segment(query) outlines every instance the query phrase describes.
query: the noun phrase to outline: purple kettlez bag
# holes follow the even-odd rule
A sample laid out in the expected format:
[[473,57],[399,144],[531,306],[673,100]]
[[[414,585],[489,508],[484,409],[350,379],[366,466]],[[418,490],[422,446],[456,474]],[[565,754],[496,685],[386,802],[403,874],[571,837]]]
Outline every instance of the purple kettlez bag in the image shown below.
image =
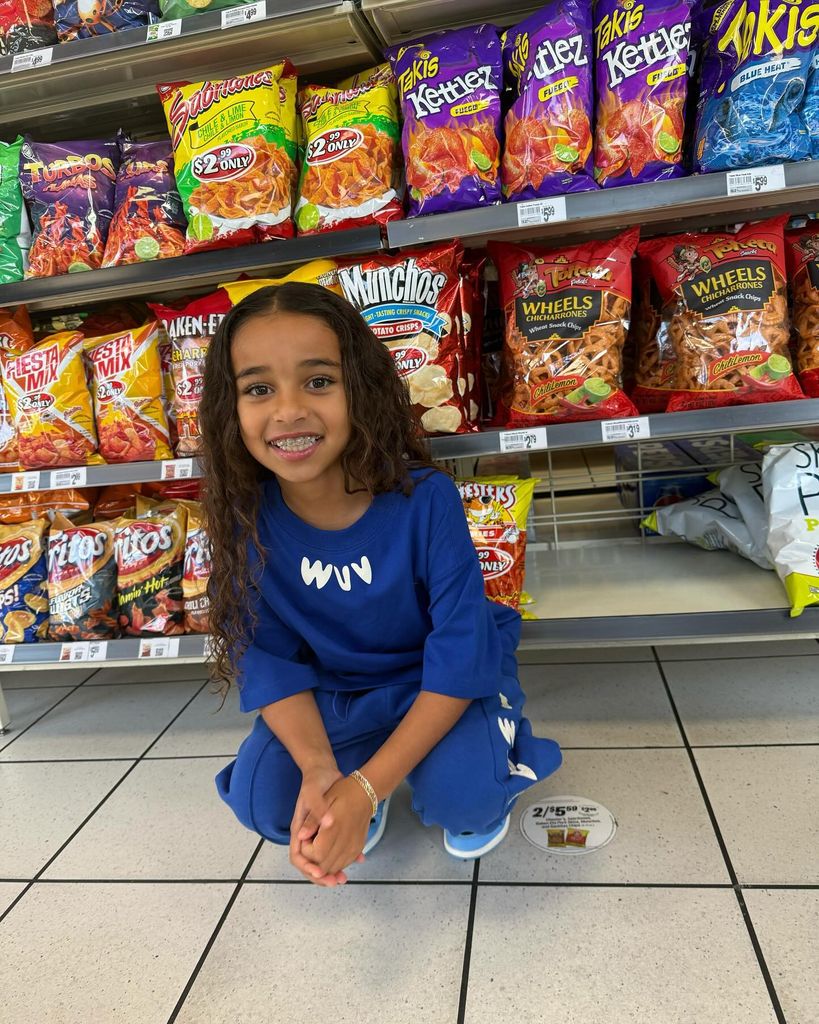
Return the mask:
[[595,179],[605,187],[674,178],[686,172],[682,162],[688,82],[692,0],[654,0],[625,9],[622,0],[598,0],[595,10],[595,40],[597,107],[595,142]]
[[502,57],[500,40],[494,25],[484,25],[433,34],[389,48],[387,55],[398,83],[404,121],[402,138],[409,195],[409,217],[499,203],[502,195],[499,174],[500,152]]
[[509,201],[538,198],[595,188],[592,172],[592,27],[591,6],[587,0],[553,0],[549,5],[506,32],[502,38],[505,70],[516,87],[517,96],[505,119],[505,145],[502,166],[503,193]]

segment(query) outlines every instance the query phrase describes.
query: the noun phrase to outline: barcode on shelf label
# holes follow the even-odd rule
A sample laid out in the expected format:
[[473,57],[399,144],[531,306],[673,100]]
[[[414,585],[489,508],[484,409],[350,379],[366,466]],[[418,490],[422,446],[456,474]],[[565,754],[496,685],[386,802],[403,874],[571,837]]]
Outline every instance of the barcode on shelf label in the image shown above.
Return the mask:
[[14,658],[15,649],[15,645],[0,645],[0,665],[13,663],[12,662]]
[[210,636],[206,636],[204,641],[203,652],[205,658],[209,658],[212,653],[212,640]]
[[518,430],[501,432],[499,439],[501,453],[524,452],[547,448],[547,430],[544,426],[525,430]]
[[786,184],[784,165],[779,164],[766,167],[728,172],[726,176],[726,187],[728,196],[747,195],[784,189]]
[[649,417],[645,416],[637,418],[603,421],[601,425],[602,431],[602,439],[604,443],[628,441],[650,438],[651,434]]
[[175,19],[147,26],[146,41],[151,42],[159,41],[173,38],[181,34],[181,19]]
[[241,24],[248,24],[262,19],[266,17],[266,4],[265,0],[260,0],[258,2],[224,10],[222,13],[222,20],[221,25],[222,29],[228,28]]
[[517,218],[519,226],[527,226],[561,222],[567,219],[566,198],[558,196],[552,198],[528,202],[517,203]]
[[60,663],[70,663],[104,661],[107,657],[108,641],[75,641],[61,644],[59,659]]
[[13,58],[11,69],[11,73],[27,70],[38,67],[51,65],[53,55],[53,47],[46,47],[37,50],[24,53],[16,54]]
[[11,475],[11,480],[10,493],[20,493],[38,490],[40,486],[40,472],[20,472]]
[[74,468],[52,471],[50,475],[50,485],[51,489],[60,489],[85,487],[87,478],[87,471],[85,467]]
[[183,479],[190,479],[193,475],[193,459],[178,459],[163,462],[161,472],[161,480],[165,481]]
[[103,661],[107,659],[108,653],[108,641],[92,641],[88,643],[88,661]]
[[179,646],[179,638],[166,637],[168,638],[145,639],[141,640],[138,657],[141,659],[151,659],[172,658],[178,656]]

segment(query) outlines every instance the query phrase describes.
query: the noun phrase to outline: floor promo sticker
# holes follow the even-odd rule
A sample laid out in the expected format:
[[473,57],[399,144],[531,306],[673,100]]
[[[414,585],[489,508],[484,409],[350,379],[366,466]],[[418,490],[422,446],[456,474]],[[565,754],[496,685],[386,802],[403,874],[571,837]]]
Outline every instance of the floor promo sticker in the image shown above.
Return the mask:
[[549,798],[548,802],[532,805],[523,812],[520,823],[521,830],[525,838],[538,848],[551,853],[571,856],[593,852],[607,845],[614,837],[617,827],[616,820],[610,811],[596,801],[584,797],[572,796],[556,796]]

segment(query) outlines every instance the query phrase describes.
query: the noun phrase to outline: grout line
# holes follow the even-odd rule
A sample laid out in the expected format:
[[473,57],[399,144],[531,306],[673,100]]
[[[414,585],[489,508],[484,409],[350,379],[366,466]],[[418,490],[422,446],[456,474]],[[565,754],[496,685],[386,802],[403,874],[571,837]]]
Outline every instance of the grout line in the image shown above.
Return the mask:
[[250,858],[229,900],[185,986],[166,1024],[174,1024],[223,926],[237,899],[247,875],[265,843],[265,839],[261,839]]
[[472,879],[464,950],[464,954],[457,1020],[457,1024],[464,1024],[465,1018],[471,958],[474,924],[476,908],[480,867],[480,857],[474,863]]
[[[746,649],[745,653],[731,656],[711,656],[664,659],[658,655],[665,665],[723,661],[760,660],[768,659],[777,660],[802,657],[809,658],[811,653],[793,654],[754,654]],[[598,666],[606,664],[610,666],[641,664],[652,664],[652,660],[649,658],[612,661],[607,663],[603,661],[585,661],[581,659],[572,662],[564,661],[557,662],[551,661],[526,662],[520,661],[519,668],[550,667],[554,668],[570,666]]]
[[[0,757],[0,768],[5,765],[34,764],[96,763],[103,764],[109,762],[134,762],[135,756],[130,757],[71,758],[31,759],[11,759],[5,760]],[[155,761],[169,761],[180,760],[185,761],[199,759],[216,759],[233,758],[237,755],[233,752],[229,754],[174,755],[163,755],[139,756],[138,760]]]
[[[80,688],[84,685],[84,681],[75,685],[66,693],[37,718],[15,735],[0,748],[0,753],[5,750],[54,710],[57,706],[70,697]],[[39,688],[42,689],[59,689],[57,687]],[[1,742],[3,737],[0,737]]]
[[787,1024],[785,1016],[751,918],[742,893],[740,885],[722,834],[693,750],[690,745],[661,662],[655,648],[653,648],[656,663],[662,679],[672,710],[686,747],[691,767],[698,785],[730,878],[742,917],[745,923],[752,946],[771,1001],[773,1010],[779,1024]]

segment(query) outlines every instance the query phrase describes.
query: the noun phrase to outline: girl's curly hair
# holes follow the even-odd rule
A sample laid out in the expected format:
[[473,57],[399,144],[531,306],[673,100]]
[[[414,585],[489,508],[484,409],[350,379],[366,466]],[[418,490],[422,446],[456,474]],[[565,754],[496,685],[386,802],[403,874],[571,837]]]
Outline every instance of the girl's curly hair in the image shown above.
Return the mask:
[[209,348],[205,366],[203,395],[199,412],[203,444],[204,483],[203,499],[212,555],[212,573],[209,584],[212,676],[224,697],[235,677],[238,660],[253,630],[251,588],[258,580],[251,578],[248,541],[254,545],[262,566],[265,558],[256,529],[263,481],[272,475],[248,453],[240,434],[231,350],[232,340],[238,328],[252,317],[278,312],[294,313],[320,318],[339,338],[344,386],[351,432],[350,441],[341,456],[346,491],[352,493],[353,480],[362,484],[372,495],[397,490],[410,495],[414,484],[408,470],[419,466],[434,469],[405,385],[386,346],[376,338],[352,304],[321,286],[294,282],[260,289],[237,304],[224,318]]

